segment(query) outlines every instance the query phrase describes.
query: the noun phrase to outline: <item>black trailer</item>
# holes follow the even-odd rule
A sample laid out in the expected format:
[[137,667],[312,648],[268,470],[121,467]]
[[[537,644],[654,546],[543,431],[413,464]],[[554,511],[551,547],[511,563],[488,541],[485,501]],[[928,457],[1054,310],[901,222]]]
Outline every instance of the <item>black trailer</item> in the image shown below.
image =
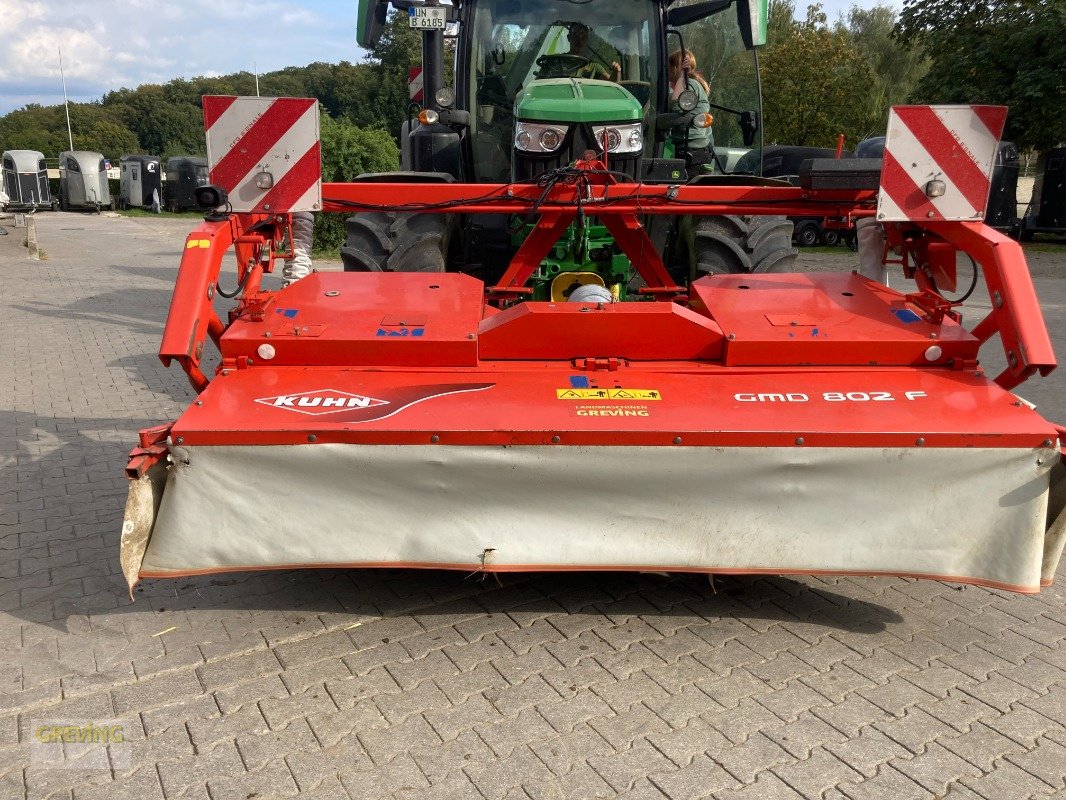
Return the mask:
[[856,146],[856,157],[861,158],[883,158],[886,140],[886,136],[870,137],[862,141]]
[[1037,166],[1037,174],[1031,199],[1021,223],[1021,238],[1025,241],[1031,240],[1035,233],[1047,233],[1066,234],[1066,148],[1054,148],[1041,156]]
[[14,211],[29,211],[47,208],[54,209],[55,205],[50,195],[45,159],[41,152],[29,150],[10,150],[3,153],[2,159],[3,189],[8,196],[7,208]]
[[124,208],[144,208],[159,211],[163,202],[162,191],[162,164],[159,156],[147,155],[123,155],[120,160],[120,186],[119,207]]
[[174,212],[197,207],[193,190],[210,182],[207,159],[200,157],[172,157],[167,160],[165,168],[164,203],[166,210]]
[[1019,222],[1017,211],[1017,186],[1019,170],[1019,152],[1012,142],[1000,142],[991,178],[991,187],[984,218],[986,224],[1004,233],[1013,233],[1018,230]]
[[[832,159],[836,157],[836,150],[825,148],[775,145],[765,147],[762,152],[763,176],[786,180],[795,185],[799,185],[800,169],[804,161],[812,159]],[[834,246],[847,236],[848,229],[826,225],[826,219],[822,217],[788,217],[794,224],[793,239],[798,246],[812,246],[820,244]],[[854,155],[849,151],[842,151],[841,158],[850,158]]]

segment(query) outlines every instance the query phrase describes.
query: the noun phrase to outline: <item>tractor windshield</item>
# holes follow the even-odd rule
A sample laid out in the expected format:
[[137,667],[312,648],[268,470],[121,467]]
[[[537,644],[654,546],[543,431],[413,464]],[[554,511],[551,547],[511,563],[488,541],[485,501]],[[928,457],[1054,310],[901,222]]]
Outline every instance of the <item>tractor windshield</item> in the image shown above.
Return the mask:
[[583,0],[579,3],[568,0],[478,0],[473,18],[471,94],[469,107],[474,111],[475,173],[479,181],[502,179],[507,175],[515,99],[524,87],[537,78],[572,77],[615,81],[628,90],[650,113],[654,106],[659,83],[663,76],[655,34],[658,18],[655,5],[643,0]]
[[[680,138],[656,127],[656,115],[668,109],[667,75],[659,6],[646,0],[477,0],[466,23],[471,26],[467,106],[470,110],[475,179],[484,183],[509,180],[515,101],[523,89],[536,79],[568,77],[613,81],[628,90],[644,108],[645,157],[670,156],[668,140]],[[688,21],[666,26],[665,45],[669,53],[684,47],[694,54],[700,73],[707,83],[714,122],[710,137],[714,155],[708,171],[760,173],[761,107],[755,51],[744,47],[734,6],[721,6],[702,0],[679,0],[672,7],[707,6],[709,13],[686,15]]]

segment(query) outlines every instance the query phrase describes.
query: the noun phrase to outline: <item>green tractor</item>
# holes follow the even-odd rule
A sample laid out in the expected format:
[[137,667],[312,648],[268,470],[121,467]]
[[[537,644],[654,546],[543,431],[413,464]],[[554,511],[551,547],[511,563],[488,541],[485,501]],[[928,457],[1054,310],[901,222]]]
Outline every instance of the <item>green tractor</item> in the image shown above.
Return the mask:
[[[756,47],[765,41],[767,0],[458,0],[452,5],[394,0],[360,0],[358,40],[366,48],[380,39],[390,5],[407,12],[410,25],[422,31],[424,104],[401,132],[402,172],[360,176],[357,180],[410,183],[412,202],[418,201],[417,185],[434,182],[552,184],[574,178],[570,166],[579,160],[601,160],[620,181],[668,184],[766,185],[761,175],[761,101]],[[463,271],[491,284],[501,275],[532,226],[532,219],[505,215],[464,215],[461,208],[447,214],[368,209],[349,217],[342,257],[346,271]],[[703,274],[789,271],[794,261],[791,221],[779,216],[658,216],[645,219],[646,229],[674,279],[682,286]],[[599,299],[624,300],[639,278],[608,232],[591,214],[570,227],[531,278],[532,300],[567,300],[578,290]],[[690,89],[672,98],[667,65],[670,53],[691,51],[709,86],[710,115],[697,108],[696,77],[683,73]],[[698,165],[686,154],[691,126],[710,127],[708,154]],[[444,83],[445,37],[454,38],[454,89]]]

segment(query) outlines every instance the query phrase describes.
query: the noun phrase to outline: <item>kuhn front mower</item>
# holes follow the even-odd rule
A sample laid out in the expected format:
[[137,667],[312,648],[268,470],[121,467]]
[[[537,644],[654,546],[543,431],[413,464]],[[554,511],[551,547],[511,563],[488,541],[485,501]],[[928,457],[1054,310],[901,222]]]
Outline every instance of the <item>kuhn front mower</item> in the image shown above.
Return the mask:
[[[673,214],[870,216],[877,192],[816,188],[834,180],[833,164],[815,164],[807,188],[620,184],[600,160],[573,166],[574,181],[551,185],[420,184],[414,203],[408,184],[323,184],[325,211],[376,206],[472,214],[540,215],[499,282],[489,286],[467,275],[446,273],[317,273],[273,293],[259,287],[286,240],[289,213],[232,213],[204,223],[188,237],[160,355],[183,366],[200,396],[175,423],[144,431],[126,469],[132,483],[122,542],[123,568],[131,586],[140,578],[300,566],[427,567],[476,571],[608,569],[761,573],[894,574],[938,578],[1030,592],[1051,581],[1063,543],[1064,518],[1048,498],[1052,478],[1060,472],[1060,430],[1009,391],[1028,377],[1056,366],[1019,244],[976,222],[914,220],[884,225],[903,271],[917,286],[903,293],[854,273],[719,274],[676,285],[645,233],[642,219]],[[594,220],[608,230],[639,276],[628,288],[629,300],[527,300],[529,280],[565,229]],[[956,250],[980,263],[994,309],[970,329],[936,289],[952,281]],[[242,293],[226,324],[211,309],[224,257],[233,247]],[[978,366],[979,349],[998,333],[1009,367],[993,381]],[[199,367],[208,338],[222,351],[221,367],[210,383]]]
[[[425,28],[430,67],[450,14],[460,26],[455,93],[427,68],[426,107],[403,138],[408,171],[321,185],[314,101],[205,97],[212,180],[200,200],[215,209],[187,240],[159,356],[184,368],[199,396],[176,422],[144,431],[126,470],[132,483],[122,535],[122,566],[131,587],[141,578],[294,567],[423,567],[474,571],[617,570],[920,576],[1033,593],[1052,580],[1066,535],[1060,429],[1011,392],[1028,377],[1055,369],[1054,356],[1020,246],[980,222],[1004,110],[978,107],[896,109],[882,162],[814,160],[793,183],[760,177],[757,102],[717,106],[737,122],[716,124],[709,169],[669,148],[671,132],[699,122],[659,80],[669,36],[736,6],[741,57],[760,41],[760,3],[720,0],[678,8],[591,0],[579,7],[598,37],[588,43],[621,77],[615,82],[555,74],[578,63],[558,49],[575,7],[555,0],[478,0],[411,14],[412,26]],[[264,291],[261,280],[292,245],[292,214],[309,210],[350,214],[343,272],[316,272],[278,291]],[[861,273],[793,272],[788,216],[859,221]],[[966,326],[953,299],[959,252],[979,265],[992,307],[986,317]],[[213,310],[224,258],[235,251],[239,297],[225,322]],[[979,365],[980,350],[998,335],[1008,366],[992,380]],[[371,41],[385,14],[377,0],[363,0],[361,37]],[[208,339],[221,351],[221,365],[210,381],[201,368]],[[899,267],[892,288],[875,279],[886,262]],[[719,62],[745,74],[736,58]]]

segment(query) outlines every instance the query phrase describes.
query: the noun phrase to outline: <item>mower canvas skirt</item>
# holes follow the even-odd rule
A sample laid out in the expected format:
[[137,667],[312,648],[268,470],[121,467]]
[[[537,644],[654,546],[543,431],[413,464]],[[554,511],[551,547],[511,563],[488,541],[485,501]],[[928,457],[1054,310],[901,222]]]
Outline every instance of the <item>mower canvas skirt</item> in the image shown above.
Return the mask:
[[[173,468],[140,574],[148,577],[289,566],[365,566],[432,567],[479,571],[606,569],[731,572],[900,574],[973,582],[1028,592],[1039,588],[1045,544],[1048,467],[1036,463],[1032,450],[955,450],[738,448],[454,447],[325,444],[319,447],[188,447]],[[633,501],[633,466],[640,464],[647,500]],[[251,485],[270,488],[252,495]]]

